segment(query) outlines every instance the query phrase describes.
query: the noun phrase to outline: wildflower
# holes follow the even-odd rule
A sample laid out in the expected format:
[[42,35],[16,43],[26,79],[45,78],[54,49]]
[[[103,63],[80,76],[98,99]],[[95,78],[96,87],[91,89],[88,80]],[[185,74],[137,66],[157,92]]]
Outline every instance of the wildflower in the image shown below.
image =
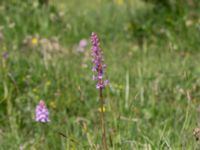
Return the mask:
[[50,104],[50,105],[54,110],[56,108],[56,104],[55,101],[51,101]]
[[123,5],[124,4],[124,0],[116,0],[116,4],[119,6]]
[[78,52],[83,52],[85,49],[87,45],[88,44],[86,39],[82,39],[81,41],[80,39],[79,45],[77,49]]
[[188,27],[192,26],[194,23],[192,20],[186,20],[185,25]]
[[49,118],[49,112],[45,105],[44,101],[42,100],[40,100],[40,101],[36,108],[35,113],[35,119],[38,123],[39,122],[45,123],[50,121]]
[[51,81],[47,81],[45,84],[47,85],[45,86],[50,86],[51,85]]
[[102,145],[104,150],[108,150],[107,146],[106,137],[106,130],[104,114],[104,106],[103,93],[103,89],[107,84],[108,86],[109,81],[103,79],[104,70],[106,66],[103,62],[102,52],[100,47],[100,43],[98,38],[96,34],[97,33],[92,32],[91,38],[92,46],[92,55],[93,59],[92,60],[93,64],[92,71],[96,72],[95,73],[93,76],[93,79],[97,81],[96,86],[96,87],[99,91],[99,96],[100,108],[100,112],[102,132]]
[[101,107],[103,108],[98,108],[98,111],[101,112],[105,112],[106,110],[105,106]]
[[38,43],[38,39],[34,37],[34,39],[33,37],[31,41],[32,45],[37,45]]
[[87,46],[87,40],[86,39],[82,39],[81,41],[80,39],[79,46],[79,47],[84,48]]
[[92,53],[93,59],[92,61],[94,65],[93,66],[92,71],[96,72],[94,76],[93,75],[93,80],[97,80],[96,88],[98,89],[102,89],[109,84],[109,81],[107,80],[103,80],[104,68],[105,70],[106,65],[104,64],[103,63],[102,50],[101,52],[100,44],[99,40],[96,34],[96,33],[93,32],[91,36],[92,48]]
[[32,91],[35,93],[39,92],[38,91],[37,88],[34,88]]

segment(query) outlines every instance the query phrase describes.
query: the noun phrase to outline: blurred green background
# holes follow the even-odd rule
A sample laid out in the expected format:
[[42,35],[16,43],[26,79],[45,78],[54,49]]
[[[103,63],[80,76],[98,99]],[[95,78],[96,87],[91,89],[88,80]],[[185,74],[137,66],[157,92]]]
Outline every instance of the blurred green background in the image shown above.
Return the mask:
[[[99,120],[99,113],[98,92],[95,88],[95,83],[92,79],[90,47],[90,36],[93,31],[97,33],[101,41],[101,46],[104,52],[104,58],[107,66],[105,74],[106,78],[110,80],[110,86],[104,90],[107,137],[109,149],[114,150],[131,150],[178,149],[193,150],[199,147],[193,136],[193,129],[198,126],[198,114],[197,109],[199,105],[200,89],[200,55],[199,51],[200,27],[200,0],[194,0],[77,0],[0,0],[0,52],[1,56],[0,67],[0,150],[80,150],[84,149],[99,150],[101,143],[101,134]],[[50,112],[50,123],[45,124],[37,123],[34,119],[35,107],[41,98],[45,101]],[[86,40],[87,46],[81,47],[79,41]],[[62,132],[67,138],[61,135]]]

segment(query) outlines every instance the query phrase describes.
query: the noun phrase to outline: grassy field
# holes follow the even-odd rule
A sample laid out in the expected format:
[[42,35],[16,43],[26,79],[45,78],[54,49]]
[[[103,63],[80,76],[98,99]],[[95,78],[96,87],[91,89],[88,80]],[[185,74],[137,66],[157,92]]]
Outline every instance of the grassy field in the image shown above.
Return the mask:
[[[139,0],[98,0],[94,1],[86,0],[51,0],[48,6],[41,6],[37,1],[25,0],[1,0],[0,5],[0,84],[0,150],[99,150],[101,145],[101,133],[99,120],[99,112],[98,91],[95,87],[95,83],[92,79],[91,49],[90,38],[91,32],[95,31],[100,38],[105,60],[107,66],[105,76],[110,81],[110,85],[104,89],[107,138],[109,150],[193,150],[200,148],[193,135],[193,129],[198,126],[199,115],[197,110],[200,98],[200,50],[199,46],[200,32],[200,3],[196,0],[194,6],[182,5],[175,8],[156,7],[153,3],[146,3]],[[35,122],[35,108],[41,98],[45,101],[50,113],[50,123],[44,123]],[[87,47],[80,53],[78,44],[81,39],[86,39],[88,43]]]

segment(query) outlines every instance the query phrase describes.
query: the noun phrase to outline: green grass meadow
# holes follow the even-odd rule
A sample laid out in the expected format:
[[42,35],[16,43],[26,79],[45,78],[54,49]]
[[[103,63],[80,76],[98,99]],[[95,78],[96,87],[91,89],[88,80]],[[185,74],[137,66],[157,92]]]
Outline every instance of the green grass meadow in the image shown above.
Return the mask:
[[[42,5],[36,0],[0,0],[0,107],[0,150],[101,150],[101,130],[99,112],[98,90],[96,88],[96,83],[92,79],[91,47],[90,36],[92,32],[96,32],[100,39],[106,66],[105,78],[109,80],[110,84],[103,92],[105,103],[105,110],[107,134],[107,139],[109,150],[195,150],[200,148],[193,134],[193,129],[198,127],[199,115],[198,109],[200,101],[200,0],[174,0],[169,7],[139,0],[49,0],[49,5]],[[45,102],[50,113],[50,123],[35,122],[35,107],[42,98]],[[89,43],[83,52],[77,51],[80,39],[86,39]]]

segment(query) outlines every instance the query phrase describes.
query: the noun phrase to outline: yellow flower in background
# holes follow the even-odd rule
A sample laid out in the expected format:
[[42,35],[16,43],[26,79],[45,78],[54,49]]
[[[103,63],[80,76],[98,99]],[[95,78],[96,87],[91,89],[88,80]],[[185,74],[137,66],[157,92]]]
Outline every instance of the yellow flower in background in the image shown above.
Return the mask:
[[33,45],[37,45],[38,43],[38,39],[35,37],[33,37],[31,41],[31,42]]
[[37,88],[34,88],[33,91],[35,93],[38,91]]
[[104,108],[98,108],[98,111],[101,112],[105,112],[106,110],[105,106],[102,107]]
[[195,23],[191,20],[186,20],[185,24],[186,24],[187,27],[191,26]]
[[54,109],[56,108],[56,104],[55,101],[51,101],[50,103],[50,107]]
[[46,86],[50,86],[51,85],[51,81],[47,81],[46,84]]
[[115,0],[116,4],[120,6],[124,4],[124,0]]

